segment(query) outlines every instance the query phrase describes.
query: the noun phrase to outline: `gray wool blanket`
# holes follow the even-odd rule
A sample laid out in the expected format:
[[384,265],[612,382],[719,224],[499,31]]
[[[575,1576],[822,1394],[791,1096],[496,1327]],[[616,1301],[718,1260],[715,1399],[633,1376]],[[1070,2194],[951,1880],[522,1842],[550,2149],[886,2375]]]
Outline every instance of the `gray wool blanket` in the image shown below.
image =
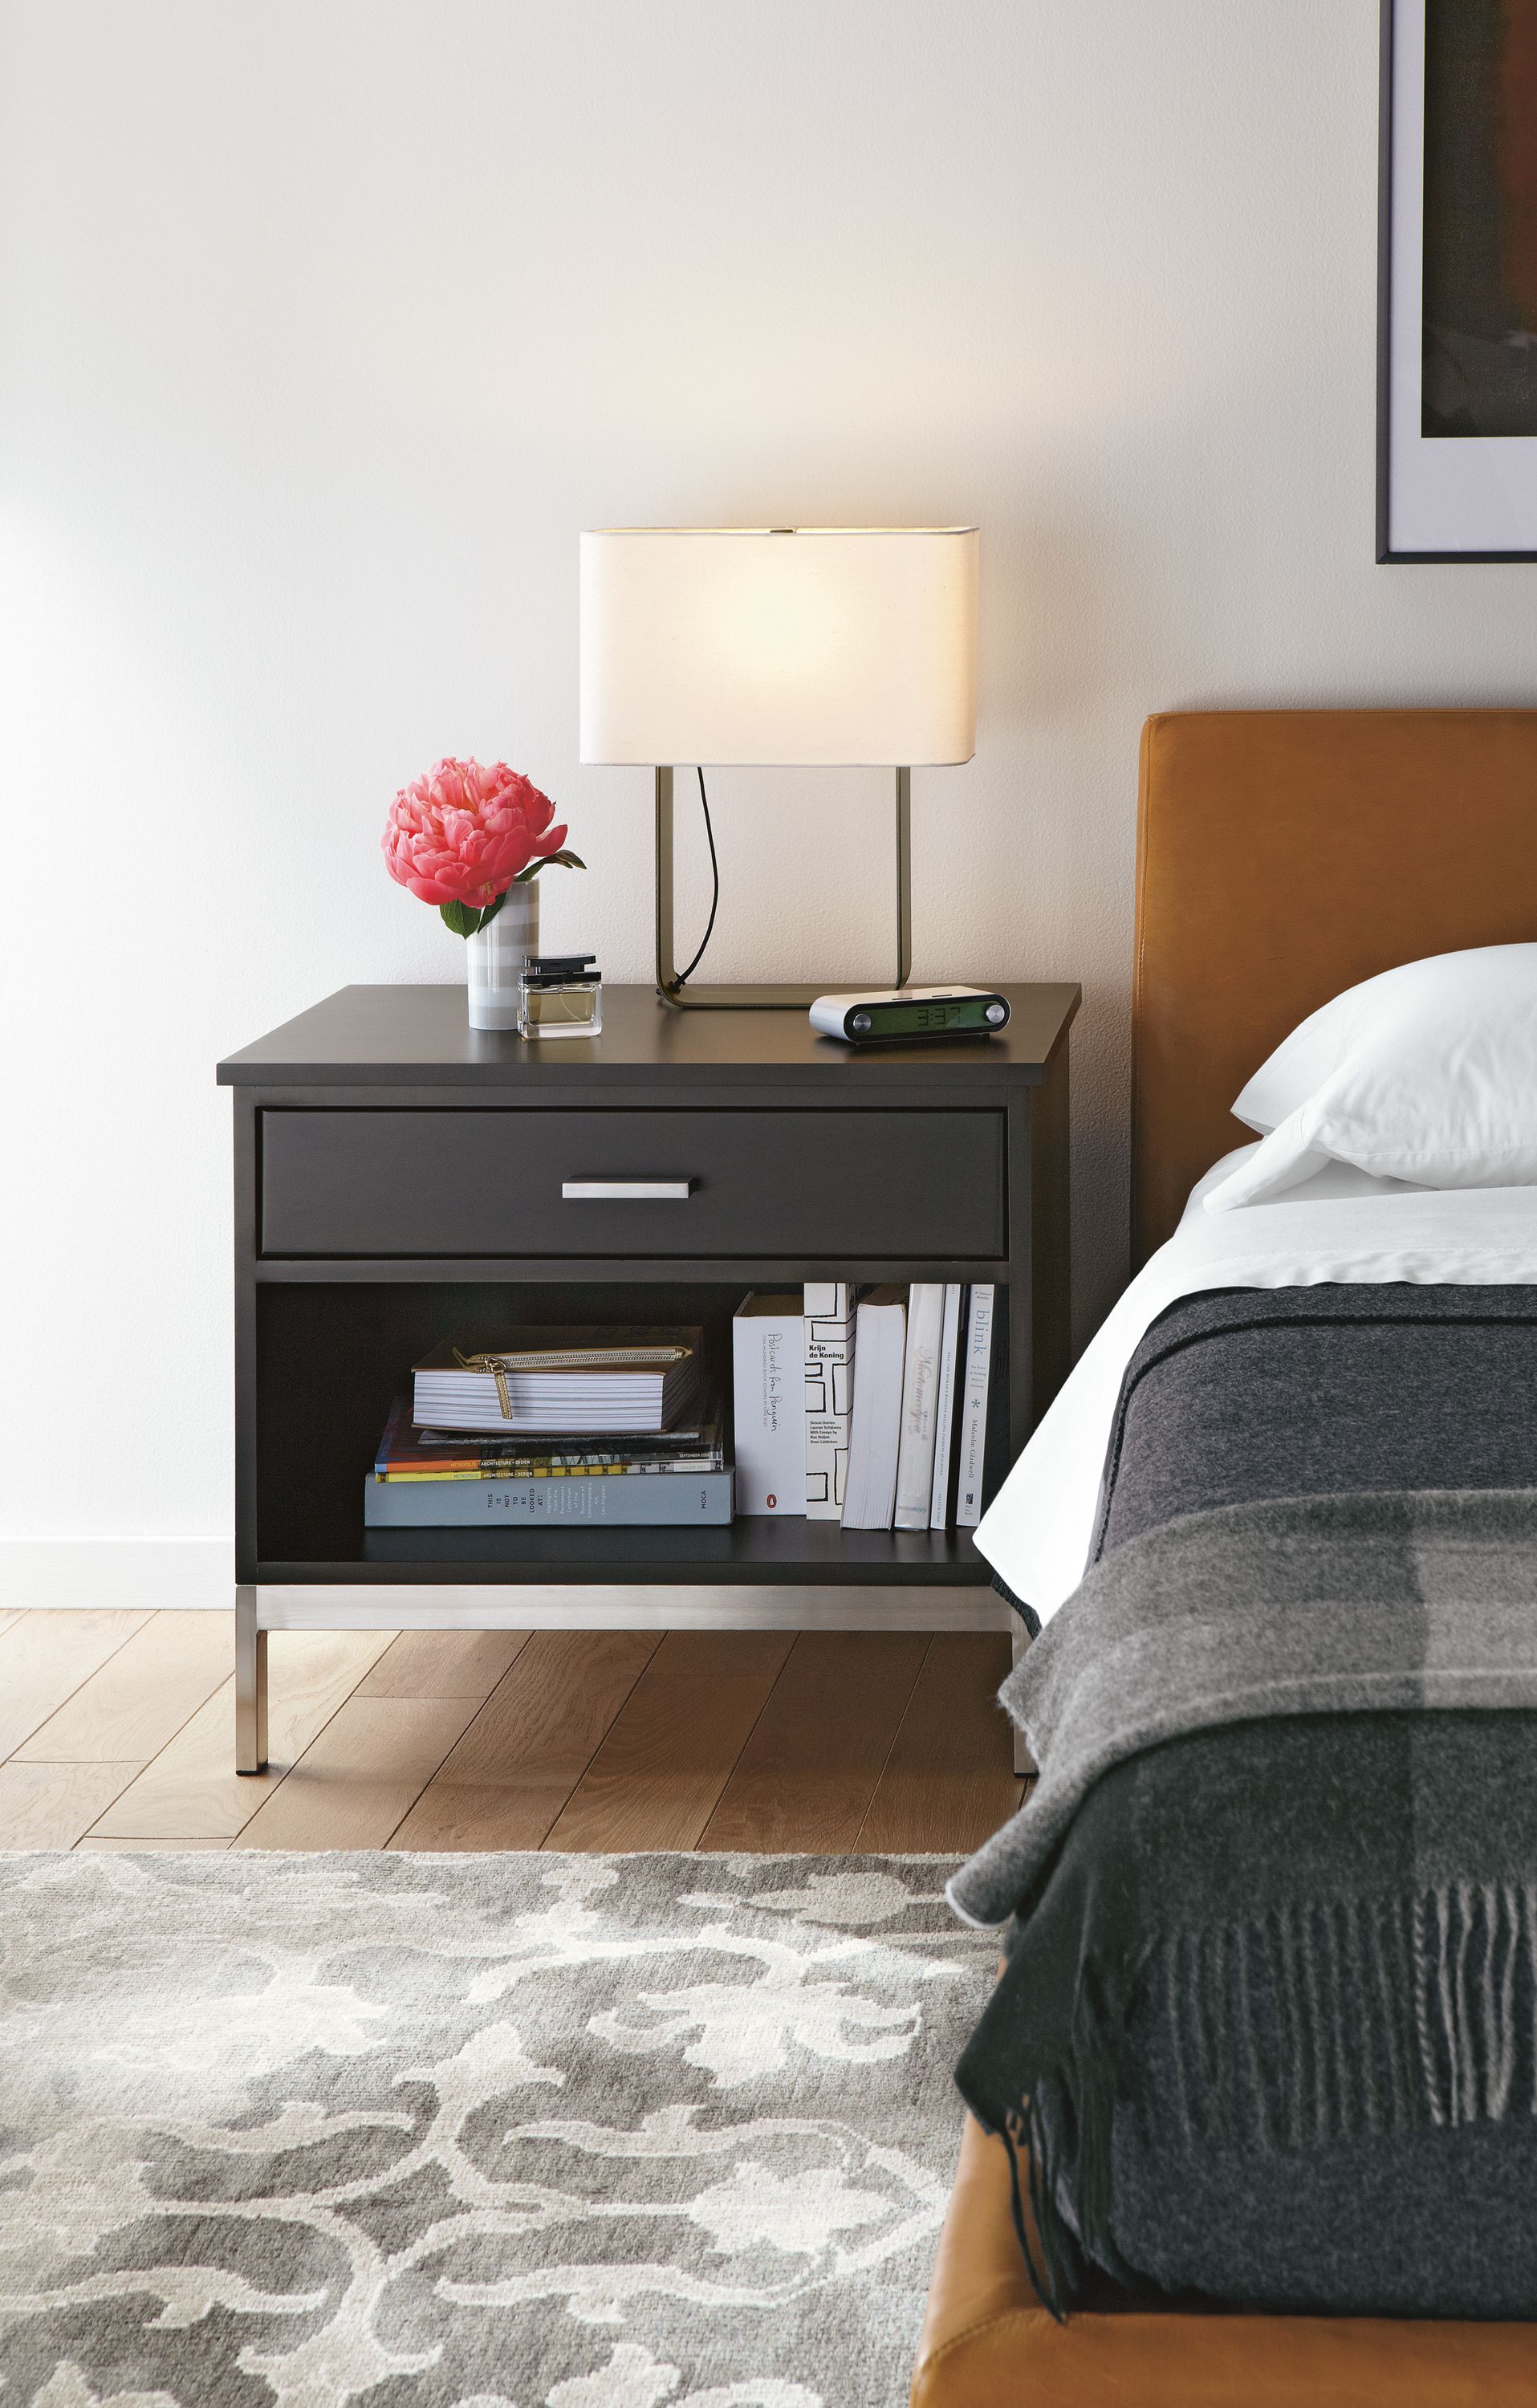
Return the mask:
[[[1529,2203],[1537,2176],[1537,1490],[1297,1497],[1188,1513],[1114,1548],[1038,1640],[1002,1693],[1041,1770],[1027,1805],[955,1876],[951,1899],[969,1921],[1010,1925],[1010,1965],[957,2070],[962,2090],[985,2124],[1027,2146],[1042,2255],[1031,2271],[1054,2307],[1084,2295],[1086,2265],[1130,2283],[1285,2306],[1372,2313],[1537,2315],[1537,2242]],[[1481,2213],[1458,2221],[1447,2199],[1472,2172]],[[1381,2194],[1380,2245],[1374,2251],[1370,2205]]]
[[1183,1516],[1105,1555],[1031,1647],[999,1696],[1027,1740],[1041,1774],[1024,1808],[954,1876],[948,1894],[958,1914],[971,1924],[1000,1925],[1025,1906],[1090,1785],[1121,1759],[1192,1730],[1275,1715],[1423,1708],[1537,1709],[1537,1490],[1410,1493],[1264,1500]]

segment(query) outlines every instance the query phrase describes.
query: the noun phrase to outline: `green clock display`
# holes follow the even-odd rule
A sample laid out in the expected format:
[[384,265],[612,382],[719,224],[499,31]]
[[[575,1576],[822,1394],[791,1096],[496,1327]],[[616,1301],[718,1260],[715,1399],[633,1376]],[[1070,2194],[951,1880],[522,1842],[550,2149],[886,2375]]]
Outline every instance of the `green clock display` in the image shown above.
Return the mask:
[[866,1013],[855,1012],[852,1025],[863,1035],[859,1023],[868,1017],[870,1032],[892,1036],[934,1034],[963,1029],[988,1030],[984,998],[977,998],[926,1004],[878,1005]]

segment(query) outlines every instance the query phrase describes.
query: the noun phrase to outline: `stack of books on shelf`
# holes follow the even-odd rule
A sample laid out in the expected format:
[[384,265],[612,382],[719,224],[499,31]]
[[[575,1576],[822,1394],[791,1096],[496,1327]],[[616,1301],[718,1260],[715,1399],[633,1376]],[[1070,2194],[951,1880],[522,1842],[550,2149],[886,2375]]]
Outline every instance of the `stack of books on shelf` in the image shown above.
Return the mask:
[[725,1525],[733,1518],[733,1474],[725,1460],[722,1412],[706,1385],[701,1329],[596,1328],[523,1329],[437,1349],[413,1368],[411,1392],[395,1400],[365,1489],[365,1524],[368,1527],[506,1526],[521,1524]]
[[897,1531],[974,1527],[981,1519],[991,1393],[995,1294],[992,1284],[924,1283],[860,1289],[844,1283],[807,1283],[803,1292],[754,1293],[745,1299],[733,1321],[737,1511],[840,1521],[845,1528]]
[[698,1396],[702,1363],[702,1332],[625,1328],[530,1328],[467,1348],[446,1344],[424,1357],[413,1369],[413,1417],[417,1424],[504,1436],[533,1434],[654,1434],[673,1426]]

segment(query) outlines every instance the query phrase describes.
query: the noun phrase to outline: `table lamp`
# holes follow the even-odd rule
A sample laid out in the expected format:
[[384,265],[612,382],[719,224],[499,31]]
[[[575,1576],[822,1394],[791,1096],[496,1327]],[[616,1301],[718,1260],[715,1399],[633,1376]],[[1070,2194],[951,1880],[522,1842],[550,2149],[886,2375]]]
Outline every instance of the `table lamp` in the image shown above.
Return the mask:
[[821,989],[781,985],[691,988],[674,962],[673,772],[680,764],[698,767],[720,765],[879,765],[896,769],[897,986],[905,984],[911,967],[911,767],[965,762],[974,752],[978,566],[978,530],[963,528],[605,529],[581,537],[581,758],[583,763],[653,766],[655,779],[655,975],[658,996],[678,1009],[780,1009],[814,1000]]

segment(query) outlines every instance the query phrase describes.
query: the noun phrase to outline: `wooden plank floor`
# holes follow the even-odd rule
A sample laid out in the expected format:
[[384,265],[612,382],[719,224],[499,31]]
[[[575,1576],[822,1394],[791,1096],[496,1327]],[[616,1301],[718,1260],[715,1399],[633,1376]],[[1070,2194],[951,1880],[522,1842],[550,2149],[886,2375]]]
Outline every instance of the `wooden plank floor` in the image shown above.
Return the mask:
[[272,1765],[257,1779],[234,1774],[231,1615],[106,1611],[0,1614],[0,1847],[322,1848],[969,1852],[1014,1810],[1022,1794],[996,1691],[1009,1668],[1007,1634],[697,1632],[273,1633],[269,1639]]

